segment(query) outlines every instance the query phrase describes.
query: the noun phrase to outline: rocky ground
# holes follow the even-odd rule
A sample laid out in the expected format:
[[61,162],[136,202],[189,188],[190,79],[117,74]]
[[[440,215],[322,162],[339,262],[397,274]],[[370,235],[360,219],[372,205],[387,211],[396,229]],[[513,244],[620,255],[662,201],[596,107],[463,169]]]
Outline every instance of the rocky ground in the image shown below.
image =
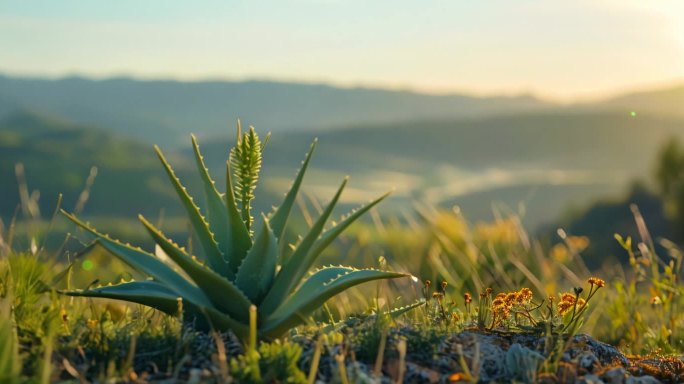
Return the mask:
[[656,383],[660,382],[677,383],[684,381],[684,358],[628,358],[612,346],[598,341],[587,335],[577,335],[567,345],[566,351],[561,355],[555,371],[538,373],[536,369],[546,356],[547,340],[543,337],[512,333],[493,333],[464,332],[444,337],[439,343],[432,359],[428,360],[407,356],[406,373],[403,379],[407,382],[441,383],[465,379],[461,365],[461,356],[471,372],[471,376],[476,376],[480,382],[508,382],[512,381],[550,383]]
[[[382,333],[371,327],[346,329],[337,339],[330,338],[322,349],[316,383],[344,382],[341,376],[342,370],[350,383],[394,383],[401,379],[404,383],[505,382],[573,383],[623,383],[627,384],[684,383],[684,357],[627,357],[614,347],[596,340],[588,335],[581,334],[559,344],[543,336],[510,332],[485,332],[473,330],[455,333],[436,330],[427,331],[409,327],[390,328],[385,334],[385,353],[379,366],[377,357]],[[193,337],[188,350],[177,369],[171,371],[160,367],[155,361],[155,351],[137,354],[134,366],[135,375],[129,381],[146,382],[168,382],[174,378],[184,382],[214,382],[223,372],[217,356],[216,340],[208,334],[198,334]],[[311,335],[291,335],[291,341],[301,347],[302,352],[297,364],[304,374],[308,374],[316,349],[316,338]],[[243,347],[233,335],[223,335],[225,351],[228,358],[244,353]],[[544,370],[540,368],[548,356],[554,356],[555,351],[561,351]]]

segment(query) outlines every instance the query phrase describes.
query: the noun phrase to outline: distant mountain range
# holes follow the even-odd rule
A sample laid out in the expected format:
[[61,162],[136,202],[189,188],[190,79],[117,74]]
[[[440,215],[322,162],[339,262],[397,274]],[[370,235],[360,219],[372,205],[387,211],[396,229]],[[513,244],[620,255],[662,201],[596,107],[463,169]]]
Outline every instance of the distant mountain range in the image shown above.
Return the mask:
[[237,118],[262,130],[276,132],[297,130],[322,131],[356,125],[394,124],[412,121],[465,119],[558,110],[629,111],[684,117],[684,86],[627,95],[589,105],[561,106],[527,95],[511,97],[476,97],[465,95],[432,95],[413,92],[365,88],[341,88],[324,85],[255,81],[232,82],[228,81],[183,82],[175,81],[145,81],[122,78],[97,80],[75,77],[53,80],[8,77],[0,75],[0,116],[17,109],[33,110],[70,120],[76,123],[94,125],[144,140],[165,144],[178,145],[188,132],[195,132],[203,137],[230,132]]
[[634,178],[649,178],[659,146],[670,137],[684,138],[684,87],[632,94],[592,104],[561,106],[527,96],[478,98],[461,95],[439,96],[399,91],[336,88],[328,86],[261,82],[206,82],[194,83],[116,79],[97,81],[78,78],[51,80],[0,77],[0,197],[0,216],[9,217],[19,202],[13,164],[24,163],[30,187],[40,189],[45,210],[51,208],[57,193],[64,192],[67,208],[73,205],[93,164],[100,170],[86,212],[91,215],[132,217],[137,211],[153,216],[163,209],[170,215],[181,212],[150,147],[152,142],[160,144],[191,188],[197,184],[189,150],[189,132],[197,133],[209,164],[223,186],[223,167],[234,133],[234,120],[238,117],[261,132],[274,131],[264,159],[264,183],[258,189],[265,210],[286,188],[313,137],[319,137],[318,149],[305,188],[315,195],[326,196],[345,174],[353,176],[345,203],[356,203],[396,186],[395,196],[384,205],[392,209],[410,209],[413,200],[446,206],[458,204],[473,221],[491,216],[492,202],[501,202],[516,210],[520,201],[527,206],[526,222],[533,227],[555,219],[571,204],[580,206],[601,196],[620,194]]
[[84,78],[68,78],[57,80],[15,78],[0,76],[0,113],[20,108],[39,111],[71,120],[77,123],[95,125],[148,141],[176,145],[191,131],[203,136],[209,136],[233,130],[234,123],[237,118],[260,129],[275,132],[298,130],[318,131],[358,124],[384,124],[429,119],[447,119],[470,118],[541,110],[549,108],[550,104],[529,96],[480,98],[463,95],[436,96],[405,91],[359,88],[339,88],[322,85],[252,81],[238,82],[216,81],[208,82],[140,81],[129,79],[89,80]]

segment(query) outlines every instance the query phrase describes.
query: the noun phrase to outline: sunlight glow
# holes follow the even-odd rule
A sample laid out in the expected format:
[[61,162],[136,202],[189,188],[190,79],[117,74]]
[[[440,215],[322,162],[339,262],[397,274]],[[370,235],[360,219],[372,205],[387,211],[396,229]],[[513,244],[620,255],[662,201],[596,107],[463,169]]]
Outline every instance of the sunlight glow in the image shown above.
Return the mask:
[[508,94],[533,94],[562,101],[603,97],[639,87],[684,79],[684,1],[673,0],[532,1],[500,1],[494,6],[479,2],[439,2],[433,7],[411,2],[374,2],[370,5],[355,1],[299,1],[275,2],[267,7],[229,2],[212,4],[212,8],[190,7],[180,2],[149,1],[142,5],[131,1],[86,3],[74,0],[59,5],[46,1],[28,2],[9,0],[0,5],[0,74],[59,77],[77,74],[101,78],[123,75],[146,79],[170,78],[185,80],[216,79],[265,79],[416,90],[433,93],[465,92],[477,95]]

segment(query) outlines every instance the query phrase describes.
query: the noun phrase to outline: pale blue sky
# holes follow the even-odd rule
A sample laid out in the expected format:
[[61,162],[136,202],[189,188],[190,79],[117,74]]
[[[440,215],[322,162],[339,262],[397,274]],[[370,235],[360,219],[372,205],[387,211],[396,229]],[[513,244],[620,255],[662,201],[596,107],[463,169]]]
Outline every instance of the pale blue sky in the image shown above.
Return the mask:
[[0,73],[55,77],[73,74],[101,77],[128,75],[143,78],[212,79],[244,79],[253,78],[416,89],[429,92],[466,92],[480,94],[529,92],[565,100],[600,96],[629,89],[684,80],[684,0],[506,0],[384,1],[330,0],[246,1],[78,0],[0,0]]

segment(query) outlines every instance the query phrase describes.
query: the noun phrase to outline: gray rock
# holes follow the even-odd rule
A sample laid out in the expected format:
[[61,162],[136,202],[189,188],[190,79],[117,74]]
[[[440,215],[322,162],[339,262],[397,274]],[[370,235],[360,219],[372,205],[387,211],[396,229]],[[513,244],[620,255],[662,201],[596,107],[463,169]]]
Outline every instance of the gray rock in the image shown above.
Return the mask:
[[615,347],[599,341],[588,335],[584,334],[581,334],[574,337],[575,346],[584,346],[583,350],[589,350],[594,353],[600,362],[605,365],[611,363],[618,363],[623,366],[627,366],[629,363],[628,359]]
[[625,379],[629,376],[627,372],[624,367],[617,367],[608,370],[602,375],[602,379],[607,383],[616,384],[621,384],[625,383]]
[[580,377],[576,379],[575,384],[603,384],[604,382],[596,375],[592,374],[588,374]]
[[462,346],[463,356],[470,370],[477,372],[481,381],[486,382],[502,380],[506,377],[505,364],[505,359],[506,353],[501,346],[507,344],[507,340],[503,339],[497,335],[471,332],[462,332],[462,333],[449,336],[442,341],[438,347],[437,354],[449,360],[443,362],[442,366],[450,365],[460,367],[459,357],[455,347],[460,344]]
[[651,376],[647,375],[645,376],[636,377],[632,376],[627,378],[625,382],[625,384],[659,384],[662,382]]
[[577,356],[577,363],[578,367],[589,372],[593,372],[600,367],[601,363],[598,358],[594,353],[589,351],[586,351],[581,353],[581,354]]

